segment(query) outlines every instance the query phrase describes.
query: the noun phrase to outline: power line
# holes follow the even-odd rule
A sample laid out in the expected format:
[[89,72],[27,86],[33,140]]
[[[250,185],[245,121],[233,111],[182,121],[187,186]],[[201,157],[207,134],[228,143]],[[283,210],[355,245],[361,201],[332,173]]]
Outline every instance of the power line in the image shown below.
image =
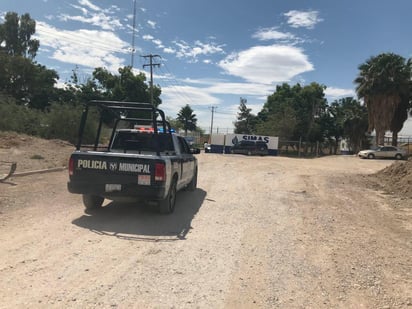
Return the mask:
[[[169,74],[170,77],[168,78],[164,78],[164,82],[168,84],[176,93],[178,95],[185,101],[188,103],[186,104],[192,104],[192,100],[189,95],[188,95],[183,91],[179,90],[184,87],[186,86],[180,83],[176,79],[172,77],[173,75],[170,71],[165,63],[162,63],[162,65],[160,68],[160,70],[166,74]],[[165,67],[166,71],[161,70]]]

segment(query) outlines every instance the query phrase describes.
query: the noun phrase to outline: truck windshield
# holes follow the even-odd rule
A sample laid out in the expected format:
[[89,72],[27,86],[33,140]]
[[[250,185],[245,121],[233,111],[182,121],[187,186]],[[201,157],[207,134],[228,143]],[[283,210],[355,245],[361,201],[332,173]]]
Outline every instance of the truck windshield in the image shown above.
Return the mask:
[[119,149],[127,151],[157,151],[164,152],[173,151],[174,149],[171,136],[170,134],[157,134],[143,133],[127,131],[124,132],[120,131],[116,135],[112,144],[112,149]]

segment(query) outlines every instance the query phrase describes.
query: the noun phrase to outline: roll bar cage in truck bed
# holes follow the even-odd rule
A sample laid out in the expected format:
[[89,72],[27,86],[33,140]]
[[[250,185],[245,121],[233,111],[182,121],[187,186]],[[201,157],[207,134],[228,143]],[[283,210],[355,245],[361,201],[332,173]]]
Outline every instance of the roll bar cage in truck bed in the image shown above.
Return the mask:
[[[78,135],[78,141],[75,149],[79,151],[82,146],[83,136],[90,107],[96,107],[100,115],[98,127],[96,132],[94,145],[91,147],[96,151],[99,147],[99,142],[103,124],[108,111],[114,118],[114,123],[109,144],[109,148],[114,136],[120,121],[124,121],[128,122],[132,125],[149,125],[153,129],[152,133],[155,134],[164,133],[171,134],[172,132],[170,125],[166,120],[164,112],[149,103],[113,101],[107,101],[93,100],[84,104],[84,108],[82,113]],[[157,155],[161,154],[158,146]]]

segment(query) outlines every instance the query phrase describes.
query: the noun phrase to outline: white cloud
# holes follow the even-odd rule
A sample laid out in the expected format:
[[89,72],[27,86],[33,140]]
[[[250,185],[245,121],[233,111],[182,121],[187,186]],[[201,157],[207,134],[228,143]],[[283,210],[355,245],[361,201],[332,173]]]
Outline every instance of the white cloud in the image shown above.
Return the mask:
[[182,58],[189,59],[190,62],[197,62],[200,56],[209,56],[215,54],[224,54],[223,46],[220,46],[214,43],[204,43],[198,40],[193,43],[192,45],[182,40],[173,42],[174,46],[170,46],[166,47],[161,40],[157,39],[150,35],[145,35],[141,37],[147,41],[152,41],[152,43],[156,45],[157,48],[161,48],[164,53],[176,55],[177,58]]
[[287,18],[288,16],[288,21],[287,21],[290,26],[294,28],[298,28],[302,27],[304,28],[313,29],[316,24],[324,20],[318,17],[319,13],[318,11],[302,11],[292,10],[284,14]]
[[163,52],[169,54],[175,54],[176,52],[177,51],[172,48],[168,47],[167,47],[163,49]]
[[[233,83],[220,79],[190,79],[176,80],[170,73],[162,76],[156,76],[162,86],[162,97],[163,103],[161,108],[165,110],[166,114],[175,117],[178,112],[184,105],[189,104],[193,109],[198,119],[198,126],[207,129],[210,125],[211,113],[208,107],[213,106],[217,106],[214,122],[214,127],[226,130],[226,128],[233,128],[233,123],[236,119],[239,105],[238,98],[229,102],[223,100],[226,95],[232,97],[235,95],[248,98],[248,107],[252,108],[252,112],[256,114],[260,111],[268,95],[274,92],[273,86],[251,83]],[[174,86],[165,86],[166,84]]]
[[[223,79],[191,79],[187,78],[177,82],[180,83],[193,85],[197,85],[205,91],[211,94],[224,94],[244,96],[261,96],[268,95],[274,92],[275,87],[271,85],[267,85],[260,83],[241,83],[229,82]],[[164,79],[169,79],[175,81],[174,77],[170,75],[163,76]]]
[[263,29],[259,29],[256,33],[254,33],[252,37],[262,41],[273,40],[290,40],[295,38],[294,34],[277,31],[276,28],[261,28]]
[[198,126],[205,126],[208,120],[205,120],[203,115],[199,113],[199,110],[203,110],[206,111],[208,106],[217,105],[222,104],[221,100],[209,93],[207,89],[188,86],[183,85],[181,86],[162,86],[162,102],[161,108],[165,111],[166,115],[168,115],[175,118],[180,109],[188,103],[194,110],[198,117]]
[[312,64],[308,61],[307,57],[300,48],[283,45],[273,45],[269,46],[256,46],[251,48],[229,56],[220,62],[219,66],[225,70],[228,74],[240,77],[248,81],[255,83],[271,84],[289,81],[294,77],[305,72],[311,71],[314,69]]
[[156,46],[160,48],[164,48],[164,45],[163,45],[161,40],[157,39],[155,39],[151,41],[156,45]]
[[[150,41],[157,47],[161,49],[166,49],[161,40],[160,39],[156,39],[151,35],[144,35],[143,34],[142,39],[146,41]],[[169,53],[171,53],[170,51]]]
[[101,8],[95,5],[88,0],[79,0],[79,4],[87,7],[95,11],[100,11],[101,9]]
[[60,15],[60,19],[63,21],[76,21],[88,24],[102,28],[104,30],[108,30],[112,31],[118,28],[122,28],[122,26],[121,22],[101,13],[97,14],[93,14],[91,17],[82,16]]
[[52,50],[52,54],[50,58],[58,60],[65,63],[70,63],[90,68],[105,67],[109,70],[114,72],[120,67],[124,66],[124,59],[116,56],[116,53],[126,54],[128,51],[129,44],[123,41],[113,33],[106,31],[88,30],[82,29],[75,31],[68,31],[55,28],[43,22],[38,22],[36,26],[37,30],[36,35],[42,43],[42,46]]
[[331,99],[333,100],[336,99],[346,97],[356,97],[356,93],[355,93],[354,89],[347,89],[331,87],[327,87],[325,91],[325,95]]
[[[82,15],[77,15],[61,14],[59,17],[60,20],[65,21],[75,21],[92,25],[100,28],[104,30],[108,30],[113,31],[116,29],[123,29],[124,27],[118,18],[113,13],[118,10],[118,7],[112,6],[108,9],[102,9],[92,3],[88,0],[80,0],[77,2],[81,5],[73,5],[71,6],[81,11]],[[91,10],[92,12],[88,11]]]
[[152,21],[153,20],[148,20],[147,23],[148,24],[150,28],[155,29],[156,27],[156,22]]
[[149,35],[144,35],[142,36],[143,40],[150,41],[151,41],[155,38],[153,36]]
[[226,94],[244,96],[257,96],[268,95],[274,92],[273,87],[264,84],[252,83],[238,83],[222,82],[218,82],[206,88],[210,93],[219,94]]

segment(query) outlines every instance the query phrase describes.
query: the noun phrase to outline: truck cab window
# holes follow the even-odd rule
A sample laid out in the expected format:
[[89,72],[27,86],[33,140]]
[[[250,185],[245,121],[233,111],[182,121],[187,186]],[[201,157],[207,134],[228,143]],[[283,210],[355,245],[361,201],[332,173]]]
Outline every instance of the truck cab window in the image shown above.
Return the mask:
[[180,150],[181,148],[181,153],[189,154],[190,152],[190,148],[187,143],[185,139],[179,136],[178,138],[179,144]]

